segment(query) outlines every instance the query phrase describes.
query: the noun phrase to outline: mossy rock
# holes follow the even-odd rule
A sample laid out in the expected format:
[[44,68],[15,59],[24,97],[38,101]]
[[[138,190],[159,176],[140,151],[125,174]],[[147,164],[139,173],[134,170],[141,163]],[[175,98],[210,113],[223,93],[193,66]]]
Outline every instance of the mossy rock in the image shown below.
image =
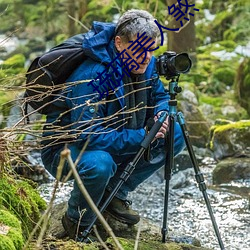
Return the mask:
[[215,70],[213,75],[214,79],[215,79],[229,86],[232,86],[234,84],[235,72],[234,70],[228,67],[223,67],[219,68]]
[[210,142],[210,148],[214,153],[214,157],[217,159],[222,159],[227,157],[234,156],[242,155],[250,157],[248,150],[250,146],[250,120],[241,120],[243,121],[234,122],[224,125],[216,125],[212,127],[210,133],[211,137]]
[[[156,249],[163,250],[177,249],[186,250],[204,250],[208,248],[201,247],[200,240],[193,237],[177,235],[173,232],[169,232],[170,236],[167,239],[167,244],[163,244],[161,240],[161,229],[145,218],[141,218],[141,222],[133,226],[129,226],[118,221],[113,218],[107,214],[104,214],[105,218],[114,233],[119,240],[120,244],[124,247],[124,250],[129,249],[134,249],[135,240],[139,229],[140,228],[139,246],[138,249],[145,250],[149,249],[158,250]],[[47,237],[43,241],[43,245],[47,247],[52,246],[56,249],[65,250],[72,249],[82,249],[91,250],[104,249],[99,242],[95,242],[87,245],[84,243],[75,242],[66,238],[59,240],[57,239],[57,235],[61,235],[64,231],[61,221],[61,219],[67,208],[67,202],[62,202],[64,203],[54,205],[52,210],[51,217],[51,222],[47,231]],[[106,232],[102,226],[98,225],[97,229],[102,238],[108,246],[110,250],[115,249],[113,240],[109,238]]]
[[[172,242],[162,243],[159,239],[159,241],[147,239],[139,239],[138,250],[210,250],[212,249],[181,243],[176,243]],[[100,250],[104,249],[100,242],[94,242],[90,244],[75,242],[72,240],[68,241],[62,240],[58,240],[51,238],[47,239],[44,239],[42,246],[44,246],[44,249],[49,249],[72,250],[82,250],[80,249],[89,250]],[[134,250],[135,241],[132,239],[127,239],[119,237],[118,236],[118,240],[124,250]],[[115,245],[113,239],[110,238],[109,237],[105,243],[110,250],[114,250],[119,249]],[[36,247],[34,243],[30,245],[31,249],[42,249]]]
[[22,234],[21,224],[17,217],[12,214],[6,210],[2,209],[0,209],[0,249],[9,250],[17,250],[21,249],[24,243],[24,240]]
[[[144,240],[139,240],[138,246],[138,250],[150,250],[154,249],[155,250],[205,250],[207,249],[208,250],[208,248],[194,246],[192,245],[181,243],[176,243],[172,242],[162,243],[161,241],[142,239]],[[135,241],[136,240],[130,239],[118,238],[120,243],[124,249],[125,250],[132,250],[134,249]],[[107,241],[107,242],[112,244],[113,246],[113,239],[109,238]]]
[[9,176],[2,174],[0,180],[0,206],[4,207],[17,217],[21,222],[22,229],[24,238],[27,238],[29,234],[33,229],[36,223],[39,219],[41,215],[41,211],[46,209],[46,204],[44,200],[40,196],[36,190],[27,181],[23,180],[18,180],[14,179]]
[[219,96],[211,96],[207,94],[201,93],[199,95],[199,102],[200,106],[199,106],[203,113],[205,117],[213,123],[218,119],[225,119],[225,118],[231,121],[237,121],[245,119],[248,119],[249,117],[246,110],[240,106],[238,102],[235,100],[233,92],[227,91],[226,92]]
[[233,180],[245,179],[249,179],[250,177],[250,158],[242,157],[244,158],[233,158],[229,157],[219,162],[216,166],[213,172],[213,183],[216,184],[227,183]]

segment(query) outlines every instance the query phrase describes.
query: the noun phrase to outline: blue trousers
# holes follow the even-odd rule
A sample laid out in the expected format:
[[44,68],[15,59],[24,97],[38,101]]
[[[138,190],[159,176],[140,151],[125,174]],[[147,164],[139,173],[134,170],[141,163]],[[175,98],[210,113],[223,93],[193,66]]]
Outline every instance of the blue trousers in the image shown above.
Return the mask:
[[[129,162],[132,161],[135,155],[117,156],[109,154],[108,152],[97,150],[92,151],[85,151],[77,165],[77,170],[83,183],[96,205],[99,204],[106,189],[110,191],[116,186],[120,179],[119,177]],[[116,197],[125,200],[129,192],[133,191],[140,184],[165,164],[166,149],[164,147],[164,139],[158,139],[151,150],[151,160],[146,162],[142,156],[134,170],[126,182],[122,185],[117,194]],[[87,226],[92,222],[94,215],[78,187],[77,183],[75,182],[68,204],[68,216],[77,222],[80,217],[80,212],[86,209],[86,211],[81,219],[81,226]],[[42,158],[45,168],[55,177],[60,158],[60,153],[62,149],[55,150],[51,147],[42,151]],[[175,156],[184,149],[185,143],[179,124],[175,122],[174,151]],[[81,150],[73,143],[68,146],[71,152],[71,156],[74,162],[76,160]],[[63,175],[67,175],[70,168],[66,162],[63,171]]]

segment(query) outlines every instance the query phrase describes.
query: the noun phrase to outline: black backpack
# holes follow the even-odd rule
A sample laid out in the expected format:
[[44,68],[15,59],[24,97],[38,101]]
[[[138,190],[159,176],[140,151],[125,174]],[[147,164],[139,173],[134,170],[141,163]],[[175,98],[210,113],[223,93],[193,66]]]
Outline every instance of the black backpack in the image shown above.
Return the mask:
[[42,114],[47,114],[50,109],[51,111],[51,105],[58,95],[59,90],[62,88],[66,80],[75,69],[83,62],[86,57],[83,50],[82,43],[84,38],[84,34],[80,34],[70,38],[61,44],[53,48],[41,56],[36,58],[31,64],[26,74],[26,89],[24,94],[25,106],[25,112],[27,115],[28,105],[30,105],[33,109]]

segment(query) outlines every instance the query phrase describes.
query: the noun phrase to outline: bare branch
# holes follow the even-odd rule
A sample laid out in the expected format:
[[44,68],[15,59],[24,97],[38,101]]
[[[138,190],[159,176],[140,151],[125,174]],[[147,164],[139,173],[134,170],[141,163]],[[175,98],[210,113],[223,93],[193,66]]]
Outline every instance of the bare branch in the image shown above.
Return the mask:
[[106,221],[98,209],[90,196],[87,191],[85,187],[78,174],[73,161],[71,157],[70,150],[68,149],[66,149],[61,152],[61,156],[62,158],[66,158],[73,173],[74,178],[77,183],[80,190],[84,196],[84,197],[93,211],[94,211],[100,221],[104,227],[105,229],[113,239],[118,249],[122,250],[123,248],[120,244],[113,232],[111,228]]

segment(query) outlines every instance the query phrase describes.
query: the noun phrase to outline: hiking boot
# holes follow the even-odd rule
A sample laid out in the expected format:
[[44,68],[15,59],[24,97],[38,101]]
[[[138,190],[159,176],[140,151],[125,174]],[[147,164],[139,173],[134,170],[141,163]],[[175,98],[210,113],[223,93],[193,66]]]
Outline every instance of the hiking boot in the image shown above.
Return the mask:
[[86,227],[81,226],[70,218],[68,216],[66,212],[62,218],[62,224],[66,234],[65,236],[68,236],[69,238],[79,242],[91,243],[92,242],[97,241],[97,238],[91,234],[85,239],[82,234],[86,228]]
[[132,201],[126,200],[122,200],[116,197],[115,196],[108,206],[105,211],[117,220],[121,222],[126,224],[131,225],[137,224],[140,220],[140,217],[138,213],[130,208],[131,204],[132,206]]

